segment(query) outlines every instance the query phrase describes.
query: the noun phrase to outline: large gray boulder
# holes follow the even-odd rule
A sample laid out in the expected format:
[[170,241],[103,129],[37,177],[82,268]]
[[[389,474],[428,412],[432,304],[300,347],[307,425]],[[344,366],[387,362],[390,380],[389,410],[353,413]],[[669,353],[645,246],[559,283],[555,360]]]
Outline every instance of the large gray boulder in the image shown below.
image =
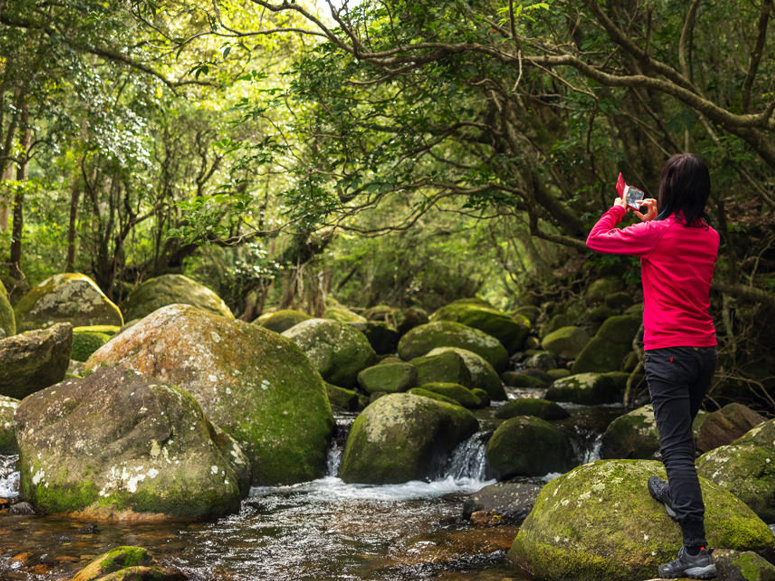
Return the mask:
[[6,395],[20,400],[32,393],[61,381],[65,376],[70,360],[72,348],[72,326],[68,323],[59,323],[50,328],[26,332],[0,340],[0,395]]
[[326,381],[341,387],[356,387],[358,373],[377,362],[376,352],[362,333],[343,323],[333,320],[317,318],[303,321],[283,332],[283,336],[297,344],[310,360]]
[[175,274],[167,274],[145,281],[133,290],[121,305],[126,321],[131,321],[143,318],[159,308],[174,304],[184,304],[194,306],[204,311],[230,319],[234,318],[233,314],[223,300],[211,289],[183,275]]
[[127,369],[112,367],[99,369],[84,379],[71,379],[29,396],[18,407],[15,418],[20,458],[20,490],[39,510],[48,513],[74,513],[83,518],[123,518],[154,519],[160,516],[194,518],[216,516],[238,510],[242,494],[247,494],[250,480],[246,469],[248,462],[237,446],[219,445],[217,433],[194,398],[184,390],[156,379],[143,376]]
[[251,462],[254,484],[267,485],[305,481],[322,477],[325,471],[328,441],[334,426],[333,416],[324,384],[307,357],[292,341],[259,326],[214,315],[189,305],[172,305],[158,310],[123,332],[93,354],[85,364],[86,370],[93,370],[102,365],[119,365],[183,387],[197,399],[210,419],[237,440]]
[[[671,520],[660,503],[651,498],[646,488],[647,479],[651,474],[666,478],[662,463],[640,460],[602,460],[581,466],[548,483],[542,490],[531,513],[522,525],[507,557],[536,579],[572,579],[580,581],[640,581],[654,578],[658,565],[675,558],[681,537],[679,525]],[[705,521],[709,546],[754,551],[769,559],[775,557],[775,535],[742,501],[721,487],[701,478],[701,485],[706,507]]]
[[701,452],[706,452],[717,447],[729,444],[746,433],[757,425],[765,421],[764,417],[741,403],[732,403],[708,415],[699,432],[697,440],[697,449]]
[[479,424],[471,412],[459,406],[445,403],[429,398],[405,393],[385,395],[367,407],[356,419],[351,429],[343,455],[340,476],[346,482],[382,484],[397,483],[428,478],[447,460],[456,446],[477,430]]
[[19,403],[19,400],[5,396],[0,395],[0,454],[16,454],[18,450],[14,429],[14,415]]
[[6,290],[1,280],[0,283],[0,340],[13,335],[16,334],[16,324],[14,311],[9,301]]

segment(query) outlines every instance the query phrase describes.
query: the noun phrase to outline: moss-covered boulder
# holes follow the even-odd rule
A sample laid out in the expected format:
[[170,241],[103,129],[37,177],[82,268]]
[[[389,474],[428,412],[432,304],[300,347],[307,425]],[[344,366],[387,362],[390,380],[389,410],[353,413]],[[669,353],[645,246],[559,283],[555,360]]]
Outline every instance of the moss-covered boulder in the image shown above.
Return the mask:
[[621,291],[623,288],[623,284],[620,278],[611,276],[609,276],[594,281],[588,285],[585,295],[585,300],[591,303],[603,302],[611,294]]
[[233,314],[221,298],[213,291],[207,287],[183,275],[175,274],[167,274],[145,281],[130,293],[122,305],[122,310],[127,321],[131,321],[142,318],[162,307],[174,304],[180,304],[191,305],[204,311],[230,319],[234,318]]
[[641,325],[642,320],[637,317],[625,315],[608,317],[596,334],[583,349],[574,362],[572,373],[599,372],[616,371],[621,368],[623,360],[633,348],[632,343]]
[[6,288],[0,280],[0,340],[16,334],[16,324],[14,311],[9,301]]
[[360,396],[356,391],[343,388],[327,383],[326,388],[330,404],[334,410],[339,410],[352,412],[361,410]]
[[432,350],[438,347],[458,347],[478,354],[490,363],[497,372],[504,370],[508,360],[508,353],[499,340],[479,330],[452,321],[438,321],[416,327],[404,335],[398,343],[398,355],[405,360],[410,360],[425,355]]
[[156,311],[116,337],[91,356],[85,367],[90,371],[102,365],[120,365],[157,378],[170,381],[192,393],[210,419],[237,440],[251,462],[255,485],[269,485],[305,481],[321,477],[325,471],[328,440],[334,426],[333,417],[325,387],[318,373],[305,355],[291,340],[258,326],[214,315],[188,305],[171,305]]
[[582,373],[555,380],[545,395],[545,400],[567,402],[587,405],[595,405],[616,402],[620,397],[621,387],[615,376],[603,373]]
[[765,421],[764,417],[743,404],[734,402],[725,406],[721,409],[711,413],[707,417],[700,430],[697,440],[697,449],[704,453],[717,447],[729,444],[746,433],[757,425]]
[[428,383],[417,386],[421,389],[433,392],[438,393],[452,399],[464,407],[471,409],[483,407],[482,402],[471,390],[459,384],[438,382],[439,383]]
[[557,361],[554,355],[548,351],[537,351],[529,356],[528,358],[523,361],[523,365],[527,368],[534,369],[538,369],[544,372],[557,367]]
[[542,419],[551,421],[564,419],[570,416],[569,412],[554,402],[537,398],[517,398],[509,401],[501,406],[498,407],[494,415],[500,419],[509,419],[518,416],[534,416]]
[[579,355],[590,340],[589,336],[584,328],[573,326],[566,326],[557,329],[544,337],[541,343],[541,348],[552,353],[557,356],[566,359],[574,359]]
[[73,341],[71,359],[81,362],[85,362],[94,352],[110,340],[111,336],[105,333],[91,330],[91,327],[79,327],[73,330]]
[[509,387],[528,388],[544,388],[548,386],[550,382],[550,379],[545,377],[528,373],[508,371],[502,374],[501,377],[504,383]]
[[533,305],[524,305],[517,308],[510,312],[511,316],[515,318],[518,316],[522,316],[528,319],[531,323],[532,326],[537,322],[541,315],[541,311],[540,307]]
[[605,305],[615,310],[622,311],[633,305],[634,300],[630,292],[620,291],[609,294],[605,299]]
[[421,387],[415,387],[406,392],[412,395],[424,397],[448,404],[458,406],[462,404],[453,398],[438,392],[425,389]]
[[283,309],[278,311],[259,316],[253,323],[278,333],[282,333],[292,327],[299,323],[314,318],[309,315],[300,311],[289,309]]
[[65,376],[70,360],[72,348],[72,328],[69,323],[57,323],[52,327],[23,333],[0,340],[0,395],[6,395],[20,400],[32,393],[61,381]]
[[775,420],[770,420],[760,424],[729,445],[718,447],[702,455],[697,462],[698,473],[735,494],[758,515],[767,522],[771,523],[775,522]]
[[400,336],[397,330],[383,322],[373,321],[366,321],[364,322],[347,322],[346,324],[351,327],[364,334],[374,350],[378,355],[382,355],[395,353]]
[[540,476],[553,472],[563,472],[570,467],[572,459],[572,447],[569,439],[563,431],[544,420],[531,416],[517,416],[503,422],[494,432],[486,447],[486,455],[490,473],[500,481],[517,476]]
[[[506,394],[501,380],[498,374],[489,362],[483,357],[469,350],[455,347],[440,347],[430,351],[427,355],[429,358],[446,353],[454,353],[460,358],[468,372],[470,379],[470,383],[455,381],[451,381],[454,383],[461,383],[471,389],[482,389],[488,393],[492,401],[501,401],[506,399]],[[435,381],[446,381],[442,379],[436,379]],[[422,378],[426,381],[433,381],[435,380],[429,380]]]
[[358,384],[365,392],[372,394],[380,392],[389,393],[394,393],[407,391],[410,388],[418,385],[418,376],[417,371],[414,366],[409,363],[403,362],[390,362],[369,367],[359,372],[357,378]]
[[324,314],[324,318],[334,320],[342,323],[357,322],[367,322],[366,318],[341,305],[331,306],[327,308]]
[[717,578],[726,581],[775,581],[775,566],[759,555],[751,551],[737,551],[726,549],[721,549],[713,551],[713,556],[717,572]]
[[498,339],[508,352],[512,353],[522,348],[525,339],[530,332],[531,326],[530,320],[526,317],[519,315],[513,317],[494,308],[485,303],[478,301],[461,300],[449,304],[435,311],[429,318],[431,322],[440,321],[453,321],[479,330]]
[[0,454],[16,454],[18,450],[14,428],[14,415],[19,403],[18,399],[0,395]]
[[397,483],[431,477],[448,459],[455,447],[478,429],[478,423],[471,412],[461,407],[410,394],[388,394],[368,406],[356,419],[350,432],[343,455],[340,476],[346,482],[358,482],[380,484]]
[[100,289],[90,278],[82,274],[68,273],[53,276],[34,287],[23,297],[15,307],[15,315],[18,332],[49,327],[60,322],[67,322],[74,326],[105,325],[123,325],[123,318],[120,310]]
[[296,343],[307,356],[324,379],[335,385],[348,388],[356,386],[358,373],[377,362],[377,355],[363,334],[345,324],[333,320],[323,319],[311,319],[301,322],[281,334]]
[[[509,559],[537,579],[572,579],[580,581],[637,581],[655,578],[658,565],[673,560],[680,546],[681,535],[679,525],[671,520],[660,503],[651,498],[646,487],[648,476],[655,475],[666,478],[662,465],[657,462],[641,460],[602,460],[581,466],[547,484],[542,490],[530,515],[523,524],[508,555]],[[765,523],[732,494],[705,479],[700,480],[706,507],[705,523],[710,546],[754,551],[769,559],[775,554],[775,537]]]
[[457,353],[453,351],[445,351],[414,358],[409,362],[416,370],[418,383],[446,382],[453,383],[457,383],[469,387],[473,386],[470,370],[461,356]]
[[[123,368],[100,368],[82,380],[71,379],[27,397],[19,404],[15,417],[20,459],[20,488],[25,497],[41,511],[48,513],[76,513],[79,517],[105,519],[120,518],[155,519],[161,516],[192,518],[216,516],[238,510],[242,494],[248,492],[249,475],[234,468],[232,453],[240,449],[222,450],[214,437],[215,431],[192,396],[183,389]],[[247,466],[247,459],[239,453],[239,464]],[[246,476],[241,492],[239,474]]]
[[164,568],[157,562],[145,548],[132,546],[119,546],[95,558],[83,569],[76,574],[70,581],[186,581],[189,577],[175,568]]

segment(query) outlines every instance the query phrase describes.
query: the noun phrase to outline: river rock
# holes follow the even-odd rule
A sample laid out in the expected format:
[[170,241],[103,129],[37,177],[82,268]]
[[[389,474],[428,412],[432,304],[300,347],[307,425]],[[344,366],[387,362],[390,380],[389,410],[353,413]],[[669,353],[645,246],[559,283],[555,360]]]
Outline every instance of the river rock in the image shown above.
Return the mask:
[[248,491],[249,475],[233,467],[234,451],[243,467],[248,461],[234,448],[222,449],[214,437],[215,431],[194,398],[183,389],[120,367],[99,368],[85,379],[71,379],[27,397],[18,407],[15,418],[20,458],[21,491],[37,508],[49,513],[74,513],[83,518],[112,519],[155,519],[161,516],[192,518],[217,516],[238,510],[241,498],[239,472],[248,478],[242,482],[244,494]]
[[341,305],[335,305],[327,308],[324,315],[324,318],[334,320],[342,323],[357,322],[367,322],[366,318]]
[[19,302],[15,307],[15,314],[18,332],[46,328],[60,322],[67,322],[74,326],[103,325],[123,325],[122,315],[118,307],[108,299],[96,284],[88,277],[82,274],[70,273],[52,276],[31,289]]
[[0,280],[0,340],[16,334],[16,324],[14,311],[9,301],[6,288]]
[[[453,383],[460,383],[471,389],[482,389],[487,392],[493,401],[501,401],[507,398],[502,382],[496,371],[485,358],[469,350],[455,347],[439,347],[430,351],[426,357],[431,358],[446,353],[453,353],[459,356],[468,372],[470,383],[452,380]],[[422,377],[426,381],[434,381],[428,379],[427,375]],[[445,381],[444,379],[436,379],[435,381]],[[413,364],[418,360],[412,360]]]
[[506,371],[501,376],[502,379],[506,386],[524,388],[545,388],[551,383],[551,379],[547,376],[547,377],[535,375],[531,373],[523,372]]
[[578,356],[574,362],[572,369],[573,373],[616,371],[620,369],[624,358],[633,350],[632,343],[643,321],[639,317],[621,315],[608,318]]
[[361,409],[359,394],[356,391],[343,388],[327,383],[326,388],[330,404],[334,410],[340,410],[353,412]]
[[486,453],[490,471],[499,481],[517,476],[542,476],[551,472],[562,472],[568,469],[572,460],[572,449],[570,441],[563,431],[541,418],[529,416],[517,416],[503,422],[495,431],[487,444]]
[[508,353],[499,340],[479,330],[455,322],[445,321],[438,321],[415,327],[401,338],[398,345],[398,355],[405,360],[411,360],[425,355],[437,347],[457,347],[476,353],[488,361],[496,371],[501,372],[505,367],[508,360]]
[[32,393],[61,381],[65,376],[69,364],[72,347],[72,326],[68,323],[59,323],[50,328],[30,331],[0,340],[0,395],[6,395],[20,400]]
[[555,380],[545,395],[545,399],[552,401],[568,402],[586,405],[595,405],[616,402],[620,396],[620,386],[615,377],[608,374],[592,373],[582,373]]
[[697,461],[698,473],[733,493],[749,506],[756,514],[769,523],[775,522],[775,420],[769,420],[755,427],[731,444],[718,447],[702,455]]
[[186,581],[189,577],[175,568],[162,568],[145,548],[132,546],[119,546],[95,558],[83,569],[76,574],[70,581]]
[[401,337],[414,328],[429,323],[429,318],[428,313],[423,309],[419,307],[409,307],[399,311],[397,314],[396,329]]
[[548,421],[565,419],[570,416],[569,412],[554,402],[542,399],[534,398],[517,398],[509,401],[496,409],[495,417],[502,419],[509,419],[518,416],[534,416]]
[[464,300],[455,301],[435,311],[430,317],[430,321],[453,321],[479,330],[498,339],[508,352],[512,353],[522,348],[524,341],[531,329],[531,324],[528,318],[518,315],[512,317],[481,301]]
[[548,351],[539,351],[529,356],[523,363],[526,368],[531,369],[538,369],[544,372],[557,367],[557,362],[554,355]]
[[196,397],[209,418],[236,439],[252,464],[254,485],[271,485],[299,482],[322,477],[325,470],[328,440],[334,426],[333,417],[324,384],[310,361],[296,345],[281,335],[252,324],[217,316],[189,305],[171,305],[156,311],[116,337],[91,356],[85,367],[90,371],[102,365],[119,365],[179,385]]
[[449,398],[466,408],[473,409],[483,407],[480,399],[474,395],[472,391],[460,384],[452,383],[436,382],[438,383],[428,383],[417,386],[421,389],[437,393]]
[[394,393],[407,391],[410,388],[418,385],[418,372],[412,364],[404,362],[391,362],[389,363],[383,363],[366,368],[359,372],[357,377],[358,385],[366,392],[370,394],[381,392],[388,393]]
[[433,391],[420,387],[416,387],[410,389],[407,393],[414,395],[428,398],[451,405],[460,406],[460,402],[451,397],[438,392],[439,391]]
[[314,318],[309,315],[300,311],[291,309],[284,309],[271,313],[269,313],[259,316],[253,323],[278,333],[282,333],[292,327],[299,323]]
[[[655,475],[666,478],[662,463],[642,460],[603,460],[583,465],[550,482],[542,489],[531,513],[523,524],[508,555],[509,559],[537,579],[572,579],[580,581],[636,581],[654,578],[658,565],[675,558],[681,539],[680,527],[666,513],[662,505],[650,497],[646,487],[648,476]],[[775,555],[775,538],[767,525],[737,498],[721,487],[701,478],[701,485],[706,507],[705,523],[710,546],[754,551],[768,559]]]
[[19,453],[14,429],[14,415],[19,403],[19,400],[6,396],[0,395],[0,454],[7,455]]
[[126,320],[131,321],[142,318],[162,307],[174,304],[192,305],[204,311],[230,319],[234,319],[232,312],[218,295],[207,287],[183,275],[177,274],[167,274],[145,281],[132,291],[121,306]]
[[700,431],[697,441],[697,449],[701,452],[706,452],[720,446],[729,444],[746,433],[755,426],[765,421],[764,417],[741,403],[731,403],[719,410],[709,414]]
[[397,330],[389,326],[385,323],[376,321],[366,321],[362,322],[348,322],[347,325],[363,333],[377,354],[380,355],[395,353],[400,336]]
[[525,305],[517,308],[511,312],[511,315],[514,319],[518,316],[522,316],[526,318],[530,321],[531,325],[533,325],[537,322],[541,315],[541,310],[538,306],[532,305]]
[[623,291],[620,291],[609,294],[605,299],[605,305],[615,310],[622,311],[633,305],[634,300],[631,294]]
[[102,327],[78,327],[73,330],[73,342],[71,358],[76,361],[84,362],[98,349],[110,340],[111,336],[106,333],[90,329],[96,329]]
[[333,320],[323,319],[312,319],[301,322],[281,334],[296,343],[307,356],[324,379],[335,385],[348,388],[356,386],[358,373],[362,370],[374,364],[377,360],[377,355],[363,334],[345,324]]
[[750,551],[738,551],[726,549],[718,549],[713,552],[714,563],[717,571],[716,578],[725,581],[775,581],[775,566],[759,555]]
[[544,337],[541,343],[542,349],[550,352],[559,357],[566,359],[575,359],[591,339],[584,328],[573,326],[566,326],[557,329]]
[[455,447],[478,429],[478,423],[471,412],[461,407],[410,394],[388,394],[368,406],[356,419],[350,432],[343,455],[340,476],[346,482],[382,484],[398,483],[431,477],[448,459]]
[[519,524],[528,516],[542,487],[534,484],[506,481],[508,482],[500,482],[486,486],[466,499],[463,505],[463,517],[469,520],[474,512],[482,511],[496,515],[500,518],[502,524]]
[[585,300],[591,303],[603,302],[609,295],[620,291],[624,288],[621,279],[617,277],[609,276],[594,281],[588,285],[585,295]]

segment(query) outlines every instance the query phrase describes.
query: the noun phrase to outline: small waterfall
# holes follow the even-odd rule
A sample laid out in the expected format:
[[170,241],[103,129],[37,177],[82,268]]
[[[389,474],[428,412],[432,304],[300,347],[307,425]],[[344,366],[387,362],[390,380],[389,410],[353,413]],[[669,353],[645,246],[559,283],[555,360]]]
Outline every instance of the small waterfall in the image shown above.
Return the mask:
[[600,453],[602,442],[603,434],[589,430],[585,430],[575,427],[575,437],[571,437],[571,442],[575,460],[580,465],[595,461],[600,459]]
[[485,481],[487,472],[486,451],[486,444],[492,434],[488,432],[477,432],[459,445],[453,452],[446,466],[441,475],[442,479],[451,478],[456,481],[465,478],[477,481]]
[[0,455],[0,498],[12,500],[19,496],[19,483],[20,475],[16,468],[16,463],[18,459],[18,455],[10,455],[8,456]]
[[335,430],[329,446],[327,459],[326,476],[337,476],[341,464],[342,456],[348,435],[354,421],[354,417],[335,417],[336,423]]

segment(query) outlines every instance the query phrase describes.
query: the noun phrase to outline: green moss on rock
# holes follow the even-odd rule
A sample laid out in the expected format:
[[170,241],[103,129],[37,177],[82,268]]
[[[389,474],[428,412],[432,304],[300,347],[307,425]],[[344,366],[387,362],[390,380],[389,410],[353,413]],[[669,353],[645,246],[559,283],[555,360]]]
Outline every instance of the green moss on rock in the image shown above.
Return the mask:
[[14,311],[8,299],[7,292],[1,280],[0,282],[0,340],[16,334],[16,323]]
[[73,330],[73,345],[71,358],[76,361],[84,362],[98,349],[110,340],[111,336],[107,334],[89,330],[89,327],[81,327]]
[[632,350],[632,343],[643,321],[639,318],[625,315],[609,317],[597,332],[594,338],[585,346],[576,359],[572,368],[573,373],[617,371],[621,369],[623,360]]
[[464,407],[471,409],[482,407],[482,402],[471,390],[459,384],[439,382],[437,383],[428,383],[420,385],[419,388],[440,394],[452,399]]
[[468,372],[470,379],[470,383],[451,380],[436,379],[436,381],[449,381],[453,383],[460,383],[471,389],[477,388],[482,389],[488,393],[492,401],[502,401],[507,398],[502,381],[493,367],[485,358],[478,354],[469,350],[455,347],[439,347],[430,351],[427,356],[429,358],[451,352],[459,356]]
[[568,437],[558,428],[540,418],[529,416],[516,416],[505,421],[497,428],[488,442],[486,450],[488,465],[495,477],[502,480],[518,476],[541,476],[551,472],[562,472],[570,466],[572,455],[572,448]]
[[510,316],[496,309],[484,302],[464,299],[449,304],[439,309],[430,316],[430,321],[453,321],[479,330],[498,339],[510,354],[522,348],[524,341],[531,329],[530,319],[521,315]]
[[521,372],[507,371],[501,375],[503,381],[506,385],[511,387],[532,388],[542,388],[547,387],[548,383],[544,378],[526,373]]
[[558,401],[589,405],[593,405],[616,402],[620,397],[620,388],[615,379],[605,374],[591,373],[581,373],[558,379],[553,383],[545,395],[545,399],[552,401]]
[[327,383],[326,384],[326,388],[329,400],[333,409],[348,411],[357,411],[361,409],[359,394],[353,390],[343,388]]
[[131,292],[122,305],[122,309],[126,320],[131,321],[142,318],[162,307],[174,304],[180,304],[191,305],[204,311],[230,319],[235,318],[225,303],[214,291],[183,275],[175,274],[166,274],[146,281]]
[[583,328],[572,326],[563,326],[545,336],[541,343],[541,347],[559,357],[567,359],[574,359],[579,355],[590,340],[589,336]]
[[8,455],[18,453],[18,448],[14,428],[14,415],[19,403],[18,399],[0,395],[0,454],[4,454]]
[[563,408],[556,403],[547,400],[535,398],[520,398],[509,401],[496,409],[494,416],[500,419],[509,419],[518,416],[534,416],[546,420],[558,420],[567,418],[570,414]]
[[370,394],[379,392],[390,393],[395,393],[407,391],[410,388],[418,385],[418,373],[414,366],[409,363],[401,362],[396,362],[392,363],[384,363],[366,368],[359,372],[357,377],[358,385],[365,391]]
[[256,319],[253,323],[275,332],[282,333],[292,327],[299,323],[314,318],[309,315],[300,311],[289,309],[285,309],[263,315]]

